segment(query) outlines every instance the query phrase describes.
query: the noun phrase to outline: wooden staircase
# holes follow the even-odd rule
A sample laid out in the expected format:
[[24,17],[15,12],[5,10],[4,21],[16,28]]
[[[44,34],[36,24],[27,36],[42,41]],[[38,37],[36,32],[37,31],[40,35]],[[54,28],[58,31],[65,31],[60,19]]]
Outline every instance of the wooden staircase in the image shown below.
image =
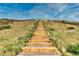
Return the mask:
[[44,29],[44,27],[42,21],[39,21],[38,26],[35,32],[34,33],[34,34],[31,39],[31,41],[30,39],[28,43],[26,43],[26,46],[22,48],[22,52],[17,56],[21,56],[34,55],[61,55],[59,51],[54,47],[53,46],[46,33]]

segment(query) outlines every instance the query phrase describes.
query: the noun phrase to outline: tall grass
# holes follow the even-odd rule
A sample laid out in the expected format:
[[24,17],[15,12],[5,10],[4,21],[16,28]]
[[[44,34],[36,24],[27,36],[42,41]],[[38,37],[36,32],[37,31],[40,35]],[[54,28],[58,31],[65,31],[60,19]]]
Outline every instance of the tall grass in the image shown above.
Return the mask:
[[66,53],[67,53],[63,44],[64,42],[63,43],[64,39],[63,37],[62,39],[61,33],[60,33],[54,28],[48,26],[48,24],[44,23],[44,26],[49,38],[51,41],[53,46],[54,46],[60,51],[62,55],[66,55]]
[[[44,26],[47,33],[48,34],[49,38],[52,41],[53,46],[55,46],[62,53],[62,55],[67,55],[67,56],[70,56],[70,55],[78,55],[78,52],[79,50],[78,50],[78,45],[77,44],[78,43],[78,40],[77,40],[79,35],[78,30],[74,29],[77,28],[76,25],[71,25],[71,24],[68,24],[68,27],[64,27],[64,25],[66,26],[67,25],[62,23],[62,24],[61,23],[56,23],[56,24],[55,23],[53,25],[51,24],[52,22],[44,22]],[[61,26],[59,27],[58,24],[60,25],[61,24]],[[70,31],[70,30],[73,30],[73,31]],[[73,45],[71,45],[72,43]],[[54,25],[56,25],[54,26]],[[64,28],[64,29],[63,29]],[[75,46],[76,45],[76,46]]]
[[69,52],[72,53],[74,55],[79,55],[79,44],[74,44],[76,45],[68,45],[66,49],[68,53]]
[[[25,35],[24,36],[20,36],[17,40],[18,41],[12,41],[6,40],[6,42],[2,49],[1,50],[0,55],[9,56],[14,56],[21,52],[22,50],[21,51],[22,47],[24,47],[33,34],[33,33],[37,27],[37,22],[35,20],[35,23],[34,21],[32,25],[31,23],[31,26],[27,29],[25,30],[29,32],[25,33]],[[29,25],[28,24],[28,26],[29,26]],[[26,25],[26,27],[27,27],[27,26]],[[8,43],[7,44],[7,42],[8,42]]]
[[[52,43],[52,45],[56,47],[57,48],[59,49],[57,50],[61,50],[61,46],[62,47],[61,45],[63,43],[59,40],[61,40],[61,35],[60,37],[58,32],[56,32],[56,30],[52,28],[52,29],[46,26],[45,27],[45,28],[47,32],[48,36]],[[61,44],[60,45],[60,43],[61,43]]]

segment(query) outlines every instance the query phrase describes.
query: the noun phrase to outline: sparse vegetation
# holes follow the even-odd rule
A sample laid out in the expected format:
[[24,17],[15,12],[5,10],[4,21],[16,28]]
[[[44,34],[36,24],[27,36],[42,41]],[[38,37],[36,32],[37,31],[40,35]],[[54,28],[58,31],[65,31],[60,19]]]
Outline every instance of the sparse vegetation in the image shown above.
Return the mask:
[[67,52],[69,52],[75,55],[79,55],[79,44],[75,44],[77,45],[68,45],[67,48]]
[[[76,51],[76,50],[78,50],[78,45],[77,46],[73,47],[74,49],[71,48],[71,46],[69,47],[68,45],[73,45],[73,46],[79,43],[78,39],[79,33],[78,32],[79,30],[77,30],[79,28],[79,26],[73,25],[74,24],[64,23],[65,21],[62,22],[57,22],[58,21],[54,22],[54,21],[47,21],[47,22],[44,22],[44,26],[47,33],[53,45],[53,46],[57,47],[59,51],[62,53],[62,55],[77,55],[77,53],[78,51]],[[69,51],[73,51],[73,52],[76,51],[75,54],[74,53],[71,53]],[[50,28],[54,29],[54,31],[50,30]],[[69,30],[73,30],[73,31],[69,31]],[[66,48],[68,48],[66,49]],[[75,50],[73,51],[73,50]],[[68,29],[68,30],[67,30]],[[74,29],[75,29],[75,30]],[[68,46],[68,47],[67,46]]]
[[9,25],[4,25],[3,24],[2,29],[10,29],[12,27]]
[[[11,20],[13,21],[9,20],[7,21],[5,20],[0,20],[0,55],[9,56],[9,55],[14,56],[21,52],[22,47],[24,47],[28,41],[33,35],[33,33],[37,27],[38,20],[37,22],[34,18],[32,21],[30,20],[25,21],[27,20],[22,21],[24,20],[20,21],[22,20],[13,20],[15,21]],[[61,21],[53,21],[47,20],[49,21],[44,21],[44,25],[46,33],[47,33],[49,38],[51,41],[54,47],[55,46],[62,54],[63,55],[68,55],[66,56],[73,55],[79,55],[79,40],[78,42],[79,38],[79,26],[76,25],[79,25],[79,23],[73,22],[63,21],[65,20]],[[41,21],[40,19],[39,21]]]
[[[3,27],[1,28],[4,28],[4,30],[1,31],[0,34],[1,32],[0,37],[0,43],[1,45],[0,48],[1,46],[0,51],[0,55],[9,56],[14,56],[21,52],[22,47],[24,47],[26,43],[31,37],[33,34],[33,33],[35,30],[37,26],[37,21],[13,21],[15,22],[11,23],[9,27],[8,25],[3,26],[2,24]],[[10,28],[11,25],[11,28],[9,31],[8,29]],[[7,29],[6,31],[5,28],[6,29]],[[9,23],[10,23],[10,22],[9,21]],[[5,33],[6,33],[6,34],[5,35]]]
[[76,28],[73,27],[69,27],[66,29],[72,30]]

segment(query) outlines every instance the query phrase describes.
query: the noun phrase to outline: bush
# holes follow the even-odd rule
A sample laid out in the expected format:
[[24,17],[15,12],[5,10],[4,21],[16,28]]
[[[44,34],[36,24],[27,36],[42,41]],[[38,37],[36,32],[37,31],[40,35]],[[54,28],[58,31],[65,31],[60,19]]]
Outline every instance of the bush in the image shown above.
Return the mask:
[[18,38],[19,42],[22,46],[25,45],[27,39],[24,35],[24,37],[20,37]]
[[6,50],[8,51],[12,51],[12,48],[13,44],[9,44],[5,46]]
[[4,28],[0,27],[0,31],[1,30]]
[[26,37],[29,38],[31,38],[33,32],[29,32]]
[[2,28],[5,29],[10,29],[12,27],[9,25],[3,25]]
[[3,48],[6,50],[3,50],[5,56],[8,51],[10,53],[16,55],[20,52],[21,52],[21,47],[20,46],[15,44],[10,43]]
[[69,27],[66,29],[72,30],[76,28],[73,27]]
[[79,55],[79,44],[75,45],[68,45],[66,50],[68,50],[66,51],[76,55]]
[[49,30],[54,31],[56,30],[52,28],[48,28],[50,29]]
[[55,29],[47,26],[44,27],[49,31],[55,31]]

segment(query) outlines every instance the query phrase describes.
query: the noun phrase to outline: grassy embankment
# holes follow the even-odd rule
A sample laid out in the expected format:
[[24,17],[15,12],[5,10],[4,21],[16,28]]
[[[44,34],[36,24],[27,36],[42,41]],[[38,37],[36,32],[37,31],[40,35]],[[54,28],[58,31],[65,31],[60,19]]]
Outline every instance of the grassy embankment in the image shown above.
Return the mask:
[[[35,30],[37,26],[37,21],[8,21],[10,22],[6,21],[2,21],[4,22],[0,22],[0,26],[1,24],[0,28],[3,28],[1,29],[0,30],[0,55],[5,56],[14,56],[21,52],[21,48],[25,46],[26,42],[28,42],[28,41],[31,37],[33,34],[33,33]],[[7,23],[7,24],[6,25],[6,23]]]
[[62,54],[63,55],[79,55],[79,28],[78,23],[79,25],[78,21],[77,24],[75,21],[75,25],[72,21],[72,23],[70,22],[71,23],[67,22],[69,23],[65,22],[60,22],[54,21],[56,22],[52,21],[46,21],[45,23],[44,21],[44,26],[47,33],[49,37],[52,42],[53,46],[55,46]]

